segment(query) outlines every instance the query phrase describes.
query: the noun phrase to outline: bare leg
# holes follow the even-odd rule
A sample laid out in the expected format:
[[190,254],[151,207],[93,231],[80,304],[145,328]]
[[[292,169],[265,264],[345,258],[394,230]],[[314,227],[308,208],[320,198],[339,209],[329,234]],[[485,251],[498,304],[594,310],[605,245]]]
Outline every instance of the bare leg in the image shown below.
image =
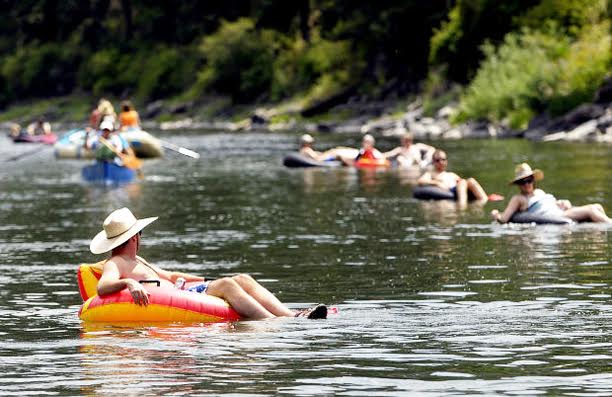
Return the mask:
[[222,279],[211,281],[206,293],[210,295],[219,297],[227,300],[238,313],[243,316],[252,319],[262,319],[275,317],[275,315],[270,312],[252,297],[232,278],[222,278]]
[[231,278],[238,283],[242,289],[260,304],[268,311],[276,316],[293,316],[296,314],[289,309],[274,295],[250,276],[246,274],[240,274]]
[[479,183],[478,181],[473,178],[468,178],[467,181],[467,187],[470,192],[474,195],[476,200],[479,201],[484,202],[488,201],[487,194]]
[[598,222],[611,223],[612,219],[608,217],[600,204],[591,204],[577,207],[573,207],[565,211],[564,215],[576,221],[583,221],[588,220],[594,222]]
[[467,182],[462,179],[457,182],[456,188],[457,200],[457,201],[460,206],[464,206],[467,205]]

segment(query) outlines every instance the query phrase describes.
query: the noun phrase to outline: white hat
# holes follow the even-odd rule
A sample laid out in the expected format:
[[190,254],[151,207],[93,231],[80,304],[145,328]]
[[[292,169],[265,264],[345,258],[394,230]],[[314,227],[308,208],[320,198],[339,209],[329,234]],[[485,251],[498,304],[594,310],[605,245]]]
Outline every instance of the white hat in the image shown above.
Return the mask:
[[107,130],[114,131],[114,125],[111,121],[107,120],[104,120],[100,125],[100,130],[109,129]]
[[101,254],[109,251],[121,245],[159,217],[151,217],[138,220],[128,208],[122,208],[112,212],[104,221],[103,226],[103,230],[94,237],[90,244],[90,251],[94,254]]
[[533,169],[526,163],[521,163],[515,167],[515,178],[509,184],[513,184],[520,180],[528,177],[533,176],[536,182],[544,178],[544,174],[541,170],[537,169]]

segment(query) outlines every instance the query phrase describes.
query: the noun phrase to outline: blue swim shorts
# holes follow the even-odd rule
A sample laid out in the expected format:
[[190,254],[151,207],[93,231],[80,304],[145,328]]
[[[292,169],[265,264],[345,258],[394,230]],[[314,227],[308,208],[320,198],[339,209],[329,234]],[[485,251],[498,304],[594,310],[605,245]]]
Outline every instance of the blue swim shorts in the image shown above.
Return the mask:
[[188,291],[198,293],[206,293],[206,292],[208,288],[209,282],[204,282],[190,287],[186,290]]

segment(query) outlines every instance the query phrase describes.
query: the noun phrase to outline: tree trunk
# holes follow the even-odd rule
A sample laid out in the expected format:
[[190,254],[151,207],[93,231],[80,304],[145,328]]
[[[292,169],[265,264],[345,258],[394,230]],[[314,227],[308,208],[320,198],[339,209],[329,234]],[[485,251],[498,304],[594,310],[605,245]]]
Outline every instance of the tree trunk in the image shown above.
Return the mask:
[[308,43],[310,42],[310,28],[309,24],[310,14],[310,0],[299,0],[299,7],[300,29],[301,35],[304,41]]
[[133,31],[133,25],[131,0],[121,0],[121,6],[122,8],[125,27],[125,40],[131,40]]

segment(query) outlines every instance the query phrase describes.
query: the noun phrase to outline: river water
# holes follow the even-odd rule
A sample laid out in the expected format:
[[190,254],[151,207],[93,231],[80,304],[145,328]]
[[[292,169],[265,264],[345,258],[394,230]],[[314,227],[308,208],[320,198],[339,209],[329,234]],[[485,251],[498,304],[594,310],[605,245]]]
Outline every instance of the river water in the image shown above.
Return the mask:
[[[603,396],[612,394],[612,277],[610,227],[588,224],[565,226],[499,225],[489,222],[488,213],[506,202],[458,209],[450,203],[419,202],[410,197],[415,175],[409,172],[360,172],[350,169],[286,169],[281,164],[282,155],[295,147],[295,134],[198,134],[185,132],[160,135],[166,140],[200,151],[202,159],[194,160],[170,153],[165,158],[145,161],[145,180],[117,188],[96,187],[80,181],[81,161],[55,161],[51,150],[42,150],[14,162],[5,159],[33,149],[0,138],[0,284],[0,395],[329,395],[537,395]],[[144,324],[140,326],[95,326],[83,324],[76,316],[81,303],[75,278],[77,265],[101,259],[89,253],[88,245],[109,212],[127,205],[138,217],[159,216],[159,220],[144,230],[141,255],[165,268],[216,277],[249,272],[294,309],[322,301],[339,309],[338,313],[321,322],[290,318],[215,324]],[[507,185],[515,163],[528,161],[546,172],[541,187],[575,203],[600,202],[611,212],[612,148],[606,146],[485,140],[434,142],[448,151],[451,169],[464,176],[477,176],[487,191],[510,197],[515,188]],[[357,145],[358,136],[319,136],[318,146]],[[384,139],[378,145],[388,150],[395,142]]]

